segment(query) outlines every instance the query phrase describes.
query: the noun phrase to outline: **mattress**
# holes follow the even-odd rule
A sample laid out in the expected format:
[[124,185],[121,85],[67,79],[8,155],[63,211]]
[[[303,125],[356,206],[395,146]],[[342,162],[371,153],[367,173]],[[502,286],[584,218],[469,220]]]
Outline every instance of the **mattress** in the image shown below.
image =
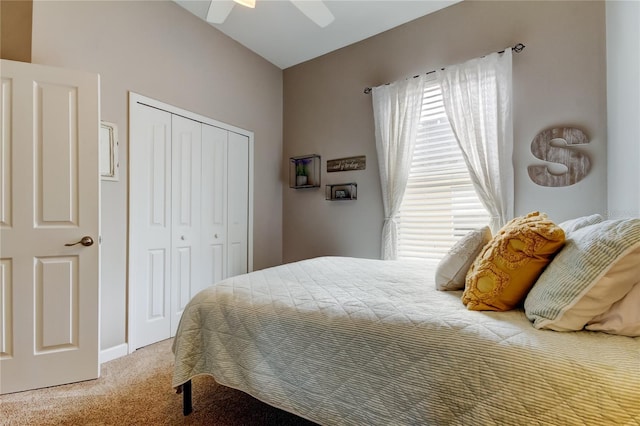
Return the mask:
[[504,312],[468,311],[460,301],[461,292],[435,291],[433,266],[418,261],[386,261],[337,257],[322,257],[279,266],[227,279],[198,293],[185,308],[174,342],[175,366],[172,386],[176,387],[198,375],[211,375],[220,384],[241,390],[260,400],[323,425],[492,425],[583,425],[640,424],[640,339],[587,331],[561,332],[534,329],[520,309]]

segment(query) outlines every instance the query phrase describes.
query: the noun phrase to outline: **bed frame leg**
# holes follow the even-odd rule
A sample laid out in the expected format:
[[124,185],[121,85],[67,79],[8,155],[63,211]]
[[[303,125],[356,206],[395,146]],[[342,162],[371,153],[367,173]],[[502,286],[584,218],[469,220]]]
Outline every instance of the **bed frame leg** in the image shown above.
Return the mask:
[[193,412],[192,403],[192,384],[191,379],[182,385],[183,401],[183,415],[186,416]]

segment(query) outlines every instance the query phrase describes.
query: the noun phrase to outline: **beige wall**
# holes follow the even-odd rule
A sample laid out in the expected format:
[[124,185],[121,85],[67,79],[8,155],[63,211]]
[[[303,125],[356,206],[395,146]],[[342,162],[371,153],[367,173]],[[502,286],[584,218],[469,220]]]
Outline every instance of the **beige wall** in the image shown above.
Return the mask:
[[634,216],[640,218],[640,38],[640,1],[608,1],[606,8],[607,30],[607,75],[608,127],[608,215],[613,218]]
[[0,1],[0,58],[5,59],[24,62],[31,62],[31,41],[32,19],[32,0],[26,0],[14,1],[6,0]]
[[[343,255],[378,258],[380,251],[380,235],[383,218],[370,96],[362,94],[363,87],[374,86],[408,77],[450,64],[454,64],[522,42],[527,46],[523,53],[514,55],[514,124],[515,214],[520,215],[533,210],[545,211],[557,221],[588,213],[606,213],[606,117],[605,6],[603,2],[535,2],[515,1],[505,2],[465,1],[364,41],[286,70],[284,74],[284,163],[290,156],[314,153],[322,155],[322,190],[297,190],[285,188],[283,193],[284,215],[284,262],[321,255]],[[528,177],[527,165],[540,163],[530,152],[531,141],[538,132],[553,126],[575,126],[584,130],[591,138],[590,146],[584,150],[592,157],[593,168],[587,178],[573,186],[564,188],[546,188],[535,185]],[[330,202],[324,200],[324,183],[358,182],[358,200],[354,202]],[[326,160],[353,155],[367,155],[367,169],[362,171],[326,174]]]
[[281,263],[282,243],[282,187],[280,182],[282,143],[282,71],[232,40],[172,2],[164,1],[89,1],[85,2],[35,1],[33,8],[33,62],[100,73],[101,77],[101,115],[103,120],[113,122],[119,126],[120,146],[120,182],[102,181],[102,289],[101,346],[103,350],[126,342],[126,280],[127,212],[128,90],[255,132],[254,268],[258,269]]

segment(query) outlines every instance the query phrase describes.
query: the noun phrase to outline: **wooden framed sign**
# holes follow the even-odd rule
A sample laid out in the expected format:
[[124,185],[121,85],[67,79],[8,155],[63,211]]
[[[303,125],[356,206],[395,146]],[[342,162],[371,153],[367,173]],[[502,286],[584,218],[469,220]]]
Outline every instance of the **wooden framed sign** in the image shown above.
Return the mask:
[[327,160],[327,172],[336,172],[347,171],[364,170],[366,167],[366,156],[358,156],[354,157],[344,158],[341,159]]

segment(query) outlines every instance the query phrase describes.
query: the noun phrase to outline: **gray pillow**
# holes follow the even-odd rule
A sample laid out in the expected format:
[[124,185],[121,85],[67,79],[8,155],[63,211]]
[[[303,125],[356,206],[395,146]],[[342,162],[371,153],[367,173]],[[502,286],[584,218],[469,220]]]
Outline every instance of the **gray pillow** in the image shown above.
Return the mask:
[[482,249],[491,239],[491,232],[488,226],[471,231],[456,243],[441,260],[436,268],[435,279],[436,289],[448,291],[465,289],[465,279],[467,272],[477,256]]
[[568,234],[584,227],[592,225],[603,221],[605,219],[599,214],[594,214],[592,215],[579,217],[577,218],[568,220],[561,223],[558,225],[564,230],[566,237],[570,236]]
[[527,317],[534,322],[534,327],[551,329],[559,331],[581,330],[592,319],[610,309],[613,304],[624,297],[637,282],[640,275],[640,219],[622,219],[605,221],[579,229],[570,234],[564,247],[542,273],[525,300],[524,306]]

